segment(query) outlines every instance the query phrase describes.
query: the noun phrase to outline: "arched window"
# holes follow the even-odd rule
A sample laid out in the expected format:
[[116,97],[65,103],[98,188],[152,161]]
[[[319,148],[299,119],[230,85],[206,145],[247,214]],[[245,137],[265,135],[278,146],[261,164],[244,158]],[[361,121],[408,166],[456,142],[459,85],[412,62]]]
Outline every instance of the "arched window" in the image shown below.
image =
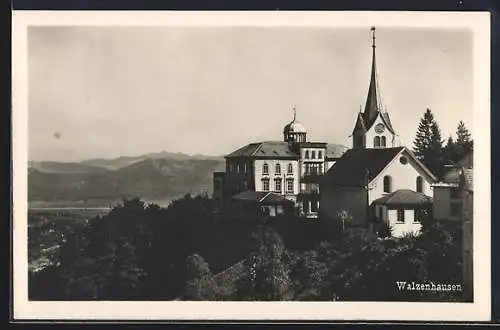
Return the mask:
[[304,155],[305,159],[309,159],[309,152],[307,149],[305,152],[305,157]]
[[392,178],[389,176],[384,176],[383,181],[383,185],[384,191],[385,193],[389,193],[392,192]]
[[320,149],[318,152],[318,158],[321,159],[323,158],[322,152]]
[[275,178],[274,180],[274,184],[275,192],[277,192],[281,193],[282,191],[282,183],[281,178]]
[[380,141],[381,147],[386,147],[386,137],[384,136],[381,137],[381,143]]
[[424,183],[423,180],[421,176],[418,176],[416,179],[416,191],[420,193],[423,193],[423,187]]
[[281,168],[280,164],[276,164],[275,169],[275,173],[276,175],[280,175],[281,173]]
[[287,172],[289,174],[293,174],[293,167],[291,163],[289,165],[288,163]]
[[316,158],[316,152],[313,150],[311,153],[311,158],[314,159]]
[[264,163],[263,166],[263,171],[262,169],[263,174],[269,174],[269,167],[267,163]]
[[380,147],[380,138],[379,136],[375,136],[374,139],[374,147],[376,148]]

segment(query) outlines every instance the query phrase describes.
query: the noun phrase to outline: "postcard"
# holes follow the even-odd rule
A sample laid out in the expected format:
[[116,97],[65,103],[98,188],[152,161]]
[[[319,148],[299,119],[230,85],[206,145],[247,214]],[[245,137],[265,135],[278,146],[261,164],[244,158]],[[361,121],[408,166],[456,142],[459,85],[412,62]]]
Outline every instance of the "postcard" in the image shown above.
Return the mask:
[[13,11],[13,317],[18,320],[81,320],[386,321],[489,321],[491,293],[490,262],[490,17],[488,12],[330,12],[326,11],[208,12],[119,12]]

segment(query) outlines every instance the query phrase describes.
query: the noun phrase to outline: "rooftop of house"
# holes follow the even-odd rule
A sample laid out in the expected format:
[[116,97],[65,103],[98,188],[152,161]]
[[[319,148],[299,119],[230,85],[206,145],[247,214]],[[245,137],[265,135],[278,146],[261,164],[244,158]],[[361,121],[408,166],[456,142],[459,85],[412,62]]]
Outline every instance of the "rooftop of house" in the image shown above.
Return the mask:
[[294,203],[278,194],[271,192],[267,192],[248,190],[237,194],[233,196],[233,200],[252,202],[262,204],[272,205],[277,204],[289,204]]
[[417,192],[407,189],[400,189],[402,190],[397,190],[378,199],[373,202],[374,204],[385,205],[391,207],[412,207],[427,206],[432,203],[432,198],[422,193]]
[[356,186],[364,186],[375,178],[405,147],[396,147],[394,148],[381,148],[375,149],[357,148],[351,149],[344,153],[342,157],[337,161],[333,167],[329,169],[323,177],[320,183],[327,185]]
[[[240,148],[226,156],[225,158],[248,157],[258,159],[258,158],[269,159],[298,159],[299,156],[297,152],[291,148],[289,142],[279,141],[265,141],[263,142],[251,143]],[[304,147],[308,146],[317,147],[326,146],[326,150],[325,157],[328,159],[339,159],[348,148],[345,146],[337,144],[310,142],[305,142]]]

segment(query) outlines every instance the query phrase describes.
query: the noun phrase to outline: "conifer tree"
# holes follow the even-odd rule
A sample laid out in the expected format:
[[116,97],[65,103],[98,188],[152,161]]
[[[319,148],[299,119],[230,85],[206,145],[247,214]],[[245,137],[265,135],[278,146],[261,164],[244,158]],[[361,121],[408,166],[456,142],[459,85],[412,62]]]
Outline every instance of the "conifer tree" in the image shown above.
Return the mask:
[[419,160],[423,161],[426,157],[430,143],[431,130],[431,126],[434,119],[433,115],[429,109],[427,109],[423,117],[420,121],[419,125],[417,129],[416,137],[414,141],[414,146],[413,150],[416,156]]
[[460,121],[458,125],[456,135],[457,135],[456,144],[457,151],[459,155],[459,159],[457,159],[457,161],[462,158],[466,156],[468,153],[472,151],[473,147],[473,141],[471,135],[471,134],[462,121]]
[[458,154],[456,144],[451,135],[447,138],[447,142],[444,148],[443,149],[443,153],[444,163],[448,165],[450,165],[456,162],[458,157]]
[[443,156],[441,132],[437,123],[430,109],[427,109],[423,117],[420,122],[418,127],[413,150],[417,158],[435,175],[439,177],[443,174],[444,170],[443,166],[444,162]]

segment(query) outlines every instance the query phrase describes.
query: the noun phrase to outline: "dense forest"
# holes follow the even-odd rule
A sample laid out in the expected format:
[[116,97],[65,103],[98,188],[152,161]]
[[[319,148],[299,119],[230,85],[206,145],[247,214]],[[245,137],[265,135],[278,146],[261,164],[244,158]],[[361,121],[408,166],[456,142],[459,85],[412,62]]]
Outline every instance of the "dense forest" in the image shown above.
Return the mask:
[[137,199],[125,200],[105,215],[97,217],[64,233],[60,238],[56,263],[40,271],[30,273],[29,284],[30,299],[35,300],[303,300],[377,301],[392,300],[427,301],[460,301],[464,299],[461,292],[412,292],[399,290],[395,282],[400,281],[461,283],[461,259],[460,232],[445,228],[433,222],[429,213],[421,236],[391,237],[389,228],[380,228],[376,231],[359,228],[341,229],[337,226],[305,221],[294,215],[269,219],[257,210],[254,217],[246,220],[214,216],[212,199],[203,195],[193,196],[187,195],[164,209]]

